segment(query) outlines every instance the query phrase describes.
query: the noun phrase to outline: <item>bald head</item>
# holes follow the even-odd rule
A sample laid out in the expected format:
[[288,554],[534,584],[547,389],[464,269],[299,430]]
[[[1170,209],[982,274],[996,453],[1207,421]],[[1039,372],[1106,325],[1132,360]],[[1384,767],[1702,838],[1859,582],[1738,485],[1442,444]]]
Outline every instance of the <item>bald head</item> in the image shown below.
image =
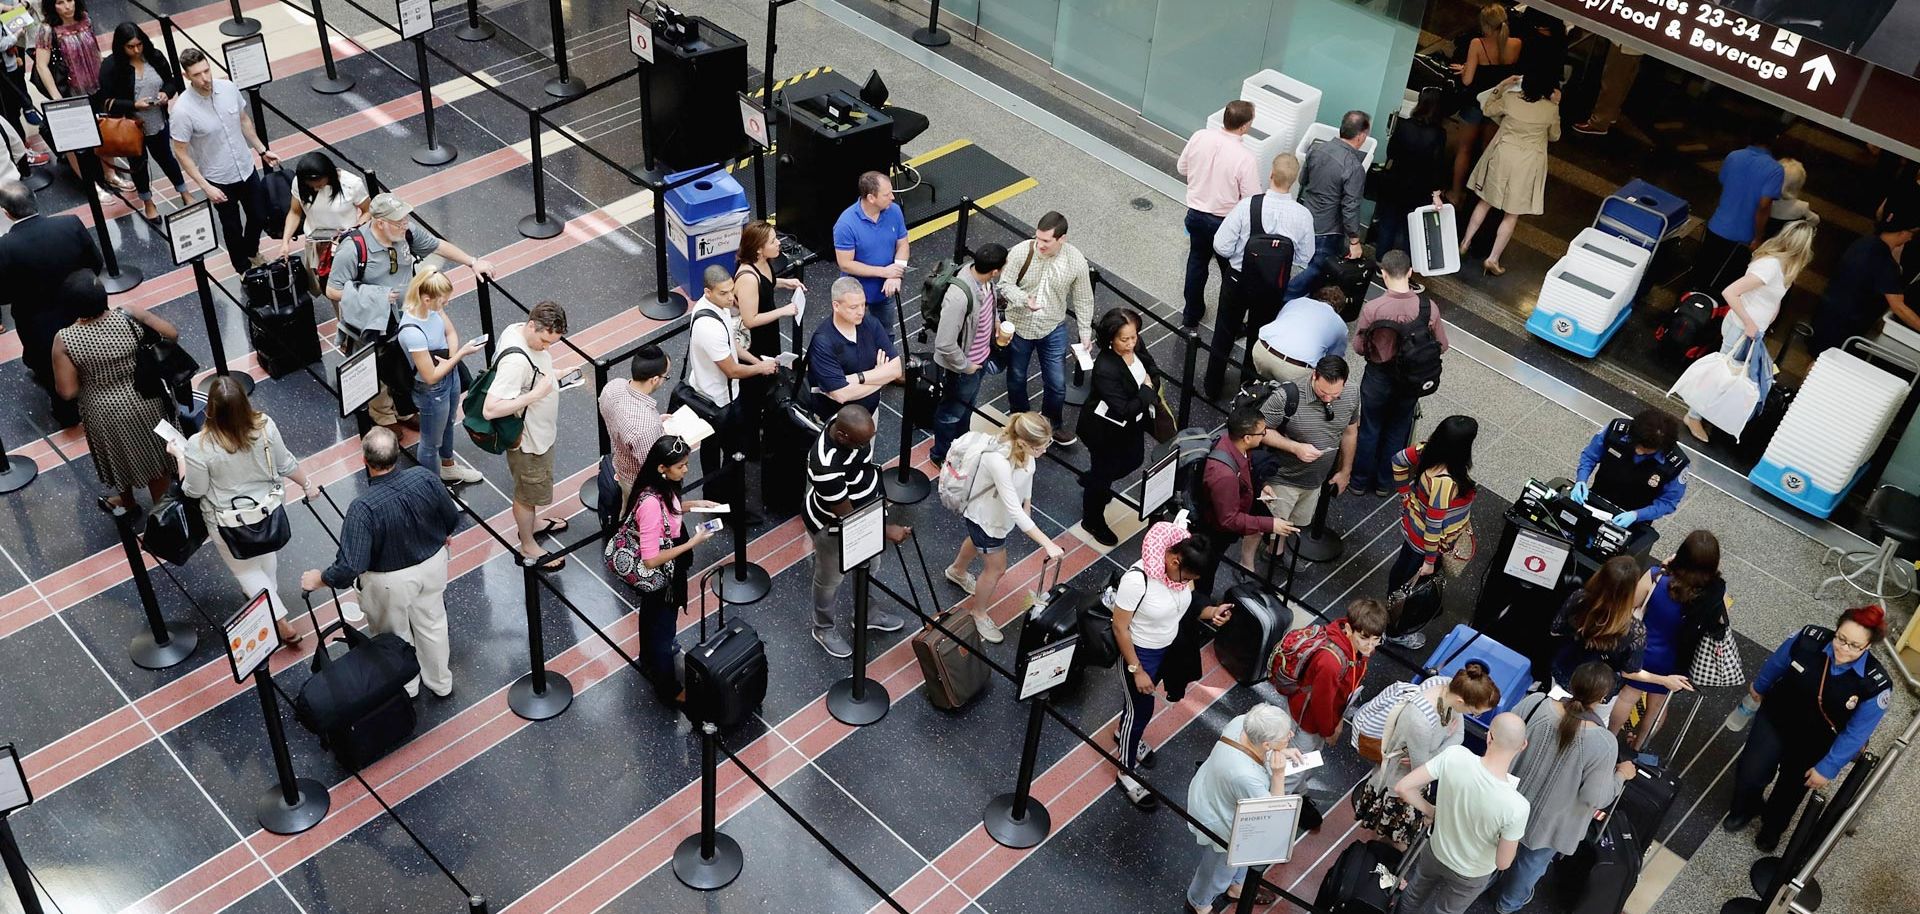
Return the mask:
[[1526,724],[1522,717],[1510,712],[1499,714],[1494,718],[1489,729],[1489,749],[1502,751],[1508,753],[1517,753],[1526,747]]
[[363,458],[370,476],[378,476],[392,471],[398,461],[399,449],[398,439],[392,431],[383,426],[376,426],[368,431],[362,438]]
[[849,446],[861,446],[871,441],[877,431],[872,415],[866,407],[856,404],[849,404],[841,407],[836,413],[828,428],[828,432],[836,443]]

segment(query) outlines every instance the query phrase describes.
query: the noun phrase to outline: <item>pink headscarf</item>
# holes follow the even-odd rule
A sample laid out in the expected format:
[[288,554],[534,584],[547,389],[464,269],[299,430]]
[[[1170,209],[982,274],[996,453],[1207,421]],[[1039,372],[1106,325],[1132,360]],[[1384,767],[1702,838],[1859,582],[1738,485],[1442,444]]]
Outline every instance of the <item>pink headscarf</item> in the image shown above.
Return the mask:
[[1144,536],[1140,564],[1147,576],[1176,592],[1190,587],[1189,582],[1176,582],[1168,579],[1165,564],[1167,550],[1190,537],[1190,532],[1183,527],[1164,521],[1153,524]]

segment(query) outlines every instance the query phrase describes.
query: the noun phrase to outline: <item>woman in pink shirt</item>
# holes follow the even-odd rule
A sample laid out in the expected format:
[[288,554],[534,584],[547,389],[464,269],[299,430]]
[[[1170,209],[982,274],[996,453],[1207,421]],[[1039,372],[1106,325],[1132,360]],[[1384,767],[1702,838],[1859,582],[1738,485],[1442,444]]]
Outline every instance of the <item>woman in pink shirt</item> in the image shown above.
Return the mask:
[[698,528],[688,537],[683,524],[683,511],[714,507],[713,501],[681,499],[681,485],[688,472],[692,448],[679,436],[667,435],[657,439],[635,481],[629,523],[637,536],[640,564],[647,570],[641,573],[639,618],[640,662],[644,673],[662,701],[677,702],[683,691],[675,676],[677,618],[686,596],[686,558],[712,534]]

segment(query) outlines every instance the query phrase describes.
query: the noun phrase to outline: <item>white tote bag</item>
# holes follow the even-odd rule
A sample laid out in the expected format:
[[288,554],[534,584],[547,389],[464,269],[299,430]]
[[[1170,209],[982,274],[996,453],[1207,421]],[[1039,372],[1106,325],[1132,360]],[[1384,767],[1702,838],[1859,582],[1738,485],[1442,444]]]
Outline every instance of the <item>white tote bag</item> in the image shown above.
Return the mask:
[[1759,402],[1758,384],[1750,377],[1748,358],[1753,343],[1750,338],[1732,354],[1717,352],[1703,356],[1690,365],[1668,392],[1669,396],[1678,398],[1706,421],[1739,439]]

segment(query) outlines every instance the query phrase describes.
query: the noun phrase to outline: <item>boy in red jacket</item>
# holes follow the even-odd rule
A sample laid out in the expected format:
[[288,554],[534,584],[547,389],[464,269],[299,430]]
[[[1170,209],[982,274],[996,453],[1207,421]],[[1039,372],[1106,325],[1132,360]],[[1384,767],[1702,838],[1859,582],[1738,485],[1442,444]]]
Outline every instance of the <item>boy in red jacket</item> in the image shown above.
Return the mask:
[[1338,741],[1346,710],[1365,676],[1370,655],[1380,643],[1390,620],[1388,609],[1377,599],[1363,598],[1351,602],[1344,618],[1326,624],[1326,640],[1314,647],[1306,659],[1301,679],[1303,687],[1288,697],[1289,709],[1297,723],[1298,733],[1294,746],[1305,752],[1311,752]]

